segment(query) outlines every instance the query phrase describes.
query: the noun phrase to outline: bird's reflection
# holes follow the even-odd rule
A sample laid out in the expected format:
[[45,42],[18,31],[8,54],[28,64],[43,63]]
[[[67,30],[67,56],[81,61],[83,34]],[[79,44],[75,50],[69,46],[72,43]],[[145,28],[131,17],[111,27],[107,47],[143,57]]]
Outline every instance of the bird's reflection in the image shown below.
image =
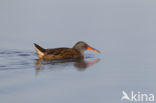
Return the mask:
[[94,64],[98,63],[100,60],[101,59],[84,60],[86,59],[77,59],[63,60],[48,61],[45,61],[41,59],[37,59],[36,62],[35,66],[36,64],[36,72],[38,72],[44,70],[48,70],[46,69],[51,70],[55,70],[53,69],[57,70],[55,69],[59,70],[61,66],[62,67],[64,67],[62,68],[69,66],[73,66],[80,71],[82,71],[87,70],[85,69],[93,65]]

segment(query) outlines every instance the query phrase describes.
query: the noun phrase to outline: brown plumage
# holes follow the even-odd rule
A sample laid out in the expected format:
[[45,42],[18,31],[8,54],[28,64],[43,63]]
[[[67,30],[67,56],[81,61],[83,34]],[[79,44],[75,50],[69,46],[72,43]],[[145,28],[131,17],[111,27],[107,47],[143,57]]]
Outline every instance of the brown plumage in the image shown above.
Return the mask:
[[79,41],[79,42],[75,44],[72,48],[59,48],[49,49],[45,49],[38,45],[34,43],[36,52],[38,55],[40,59],[47,60],[53,60],[68,59],[83,58],[84,54],[84,51],[89,50],[95,51],[99,53],[100,53],[100,51],[96,49],[93,48],[86,43],[82,41]]

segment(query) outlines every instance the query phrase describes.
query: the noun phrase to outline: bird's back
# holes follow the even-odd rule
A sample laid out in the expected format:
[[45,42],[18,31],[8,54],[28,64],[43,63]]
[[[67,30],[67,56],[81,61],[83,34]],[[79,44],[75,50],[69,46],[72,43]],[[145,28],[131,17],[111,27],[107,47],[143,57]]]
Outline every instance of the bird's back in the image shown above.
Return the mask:
[[71,59],[75,58],[82,57],[81,53],[77,50],[72,48],[55,48],[53,49],[46,49],[45,53],[44,54],[43,59],[50,60],[67,59]]

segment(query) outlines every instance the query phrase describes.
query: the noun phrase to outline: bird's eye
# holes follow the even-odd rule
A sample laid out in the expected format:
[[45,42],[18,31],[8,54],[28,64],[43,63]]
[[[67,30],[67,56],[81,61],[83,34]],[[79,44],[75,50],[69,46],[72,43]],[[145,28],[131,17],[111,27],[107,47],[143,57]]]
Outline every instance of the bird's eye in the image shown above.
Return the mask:
[[86,48],[89,46],[85,45],[82,47]]

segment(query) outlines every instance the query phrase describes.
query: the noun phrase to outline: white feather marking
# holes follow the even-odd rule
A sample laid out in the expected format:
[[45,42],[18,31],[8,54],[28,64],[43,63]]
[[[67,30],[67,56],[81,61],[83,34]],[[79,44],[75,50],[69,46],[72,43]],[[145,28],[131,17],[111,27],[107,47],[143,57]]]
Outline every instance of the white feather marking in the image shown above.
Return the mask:
[[35,47],[36,52],[41,59],[44,55],[44,53],[39,50],[39,49]]

